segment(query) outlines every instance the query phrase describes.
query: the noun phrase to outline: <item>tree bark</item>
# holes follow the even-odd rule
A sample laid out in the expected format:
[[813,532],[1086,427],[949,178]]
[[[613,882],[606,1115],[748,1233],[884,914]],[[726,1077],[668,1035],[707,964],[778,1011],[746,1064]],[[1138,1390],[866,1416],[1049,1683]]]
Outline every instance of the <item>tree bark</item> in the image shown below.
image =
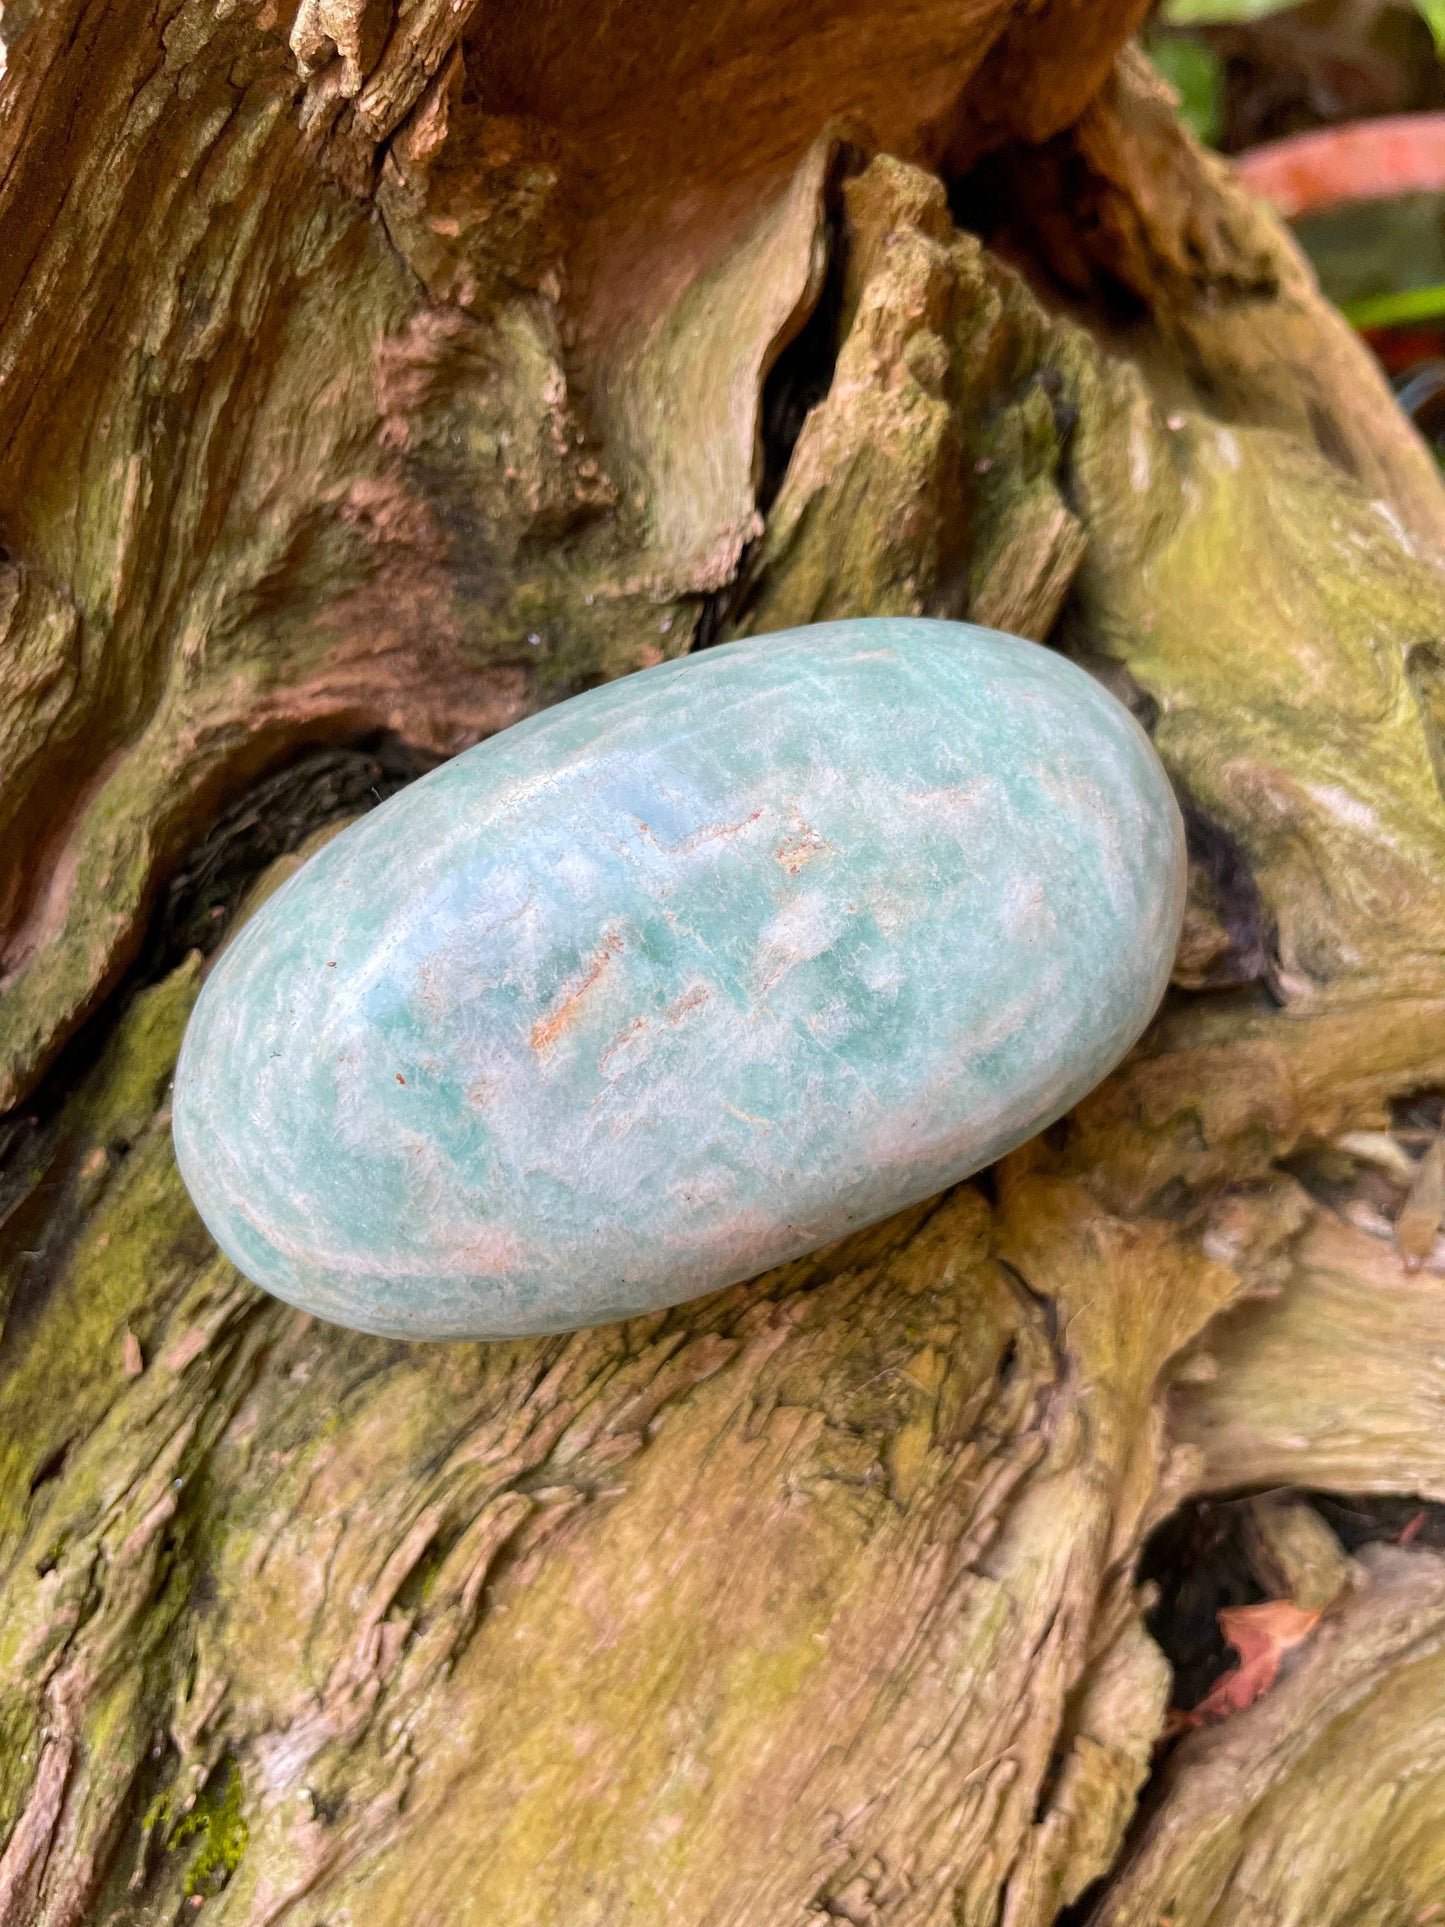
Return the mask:
[[[133,1927],[195,1918],[292,1927],[662,1927],[1043,1927],[1078,1902],[1109,1924],[1400,1923],[1442,1914],[1444,1560],[1424,1545],[1371,1551],[1269,1694],[1153,1768],[1171,1690],[1135,1570],[1147,1535],[1183,1500],[1275,1485],[1445,1499],[1442,1189],[1429,1095],[1445,1086],[1445,489],[1364,350],[1322,301],[1286,234],[1189,140],[1128,36],[1138,0],[668,4],[643,11],[344,0],[226,4],[10,0],[0,92],[0,693],[0,1102],[0,1927]],[[1079,1111],[975,1183],[742,1288],[626,1325],[531,1343],[407,1347],[322,1326],[257,1293],[216,1253],[189,1207],[169,1150],[168,1086],[185,1017],[216,945],[317,839],[432,762],[559,697],[698,645],[837,615],[964,614],[1067,649],[1132,705],[1154,734],[1191,828],[1191,903],[1171,997],[1137,1052]]]

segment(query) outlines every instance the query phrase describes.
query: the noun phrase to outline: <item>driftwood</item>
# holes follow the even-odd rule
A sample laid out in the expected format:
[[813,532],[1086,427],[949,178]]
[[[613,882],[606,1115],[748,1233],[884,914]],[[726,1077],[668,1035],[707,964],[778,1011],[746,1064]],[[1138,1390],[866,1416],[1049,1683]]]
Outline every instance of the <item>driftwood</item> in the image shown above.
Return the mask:
[[[1367,1551],[1269,1693],[1155,1765],[1172,1685],[1134,1572],[1146,1536],[1185,1500],[1273,1486],[1445,1499],[1445,1266],[1436,1090],[1445,1085],[1445,489],[1364,351],[1322,301],[1286,234],[1189,140],[1128,36],[1137,0],[606,8],[348,0],[218,4],[11,0],[0,94],[0,848],[0,1100],[0,1924],[117,1927],[211,1917],[242,1927],[1044,1926],[1070,1907],[1121,1927],[1397,1923],[1443,1917],[1445,1565],[1425,1544]],[[239,1280],[194,1219],[169,1150],[168,1079],[208,952],[313,839],[423,768],[551,700],[697,645],[837,614],[965,614],[1052,642],[1102,676],[1145,720],[1186,805],[1194,863],[1175,990],[1141,1047],[1077,1113],[976,1183],[753,1284],[631,1325],[530,1344],[403,1347],[311,1323]]]

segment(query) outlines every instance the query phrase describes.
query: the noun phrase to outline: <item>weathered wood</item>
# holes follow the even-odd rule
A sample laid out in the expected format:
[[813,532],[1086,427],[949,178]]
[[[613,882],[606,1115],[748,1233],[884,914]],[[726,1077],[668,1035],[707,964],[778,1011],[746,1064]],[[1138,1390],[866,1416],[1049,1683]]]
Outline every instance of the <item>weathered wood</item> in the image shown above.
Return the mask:
[[[1402,1202],[1424,1146],[1392,1131],[1392,1100],[1445,1083],[1440,726],[1445,492],[1364,352],[1321,301],[1287,239],[1190,143],[1135,55],[1107,67],[1138,6],[873,5],[455,12],[430,4],[138,9],[68,1],[7,7],[0,123],[0,359],[5,989],[0,1005],[7,1126],[0,1227],[0,1912],[4,1927],[173,1922],[323,1923],[994,1923],[1041,1927],[1115,1866],[1164,1721],[1169,1669],[1142,1626],[1133,1562],[1147,1532],[1183,1497],[1243,1481],[1437,1492],[1441,1365],[1426,1279],[1394,1269],[1373,1171],[1392,1165]],[[566,1340],[408,1349],[305,1321],[237,1279],[194,1220],[169,1152],[167,1081],[203,964],[156,931],[174,879],[244,871],[248,787],[320,745],[399,739],[418,766],[561,694],[701,642],[829,615],[907,610],[1002,620],[1072,651],[1142,714],[1191,811],[1196,851],[1178,988],[1138,1053],[1069,1119],[990,1176],[840,1247],[694,1306]],[[1311,1922],[1405,1919],[1445,1897],[1445,1868],[1386,1816],[1336,1879],[1352,1787],[1386,1808],[1442,1620],[1436,1557],[1399,1548],[1325,1622],[1291,1678],[1225,1730],[1188,1741],[1102,1918],[1240,1921],[1252,1854],[1288,1841]],[[292,839],[365,799],[309,780]],[[1390,1690],[1319,1738],[1361,1680]],[[1375,1915],[1360,1896],[1398,1844]]]

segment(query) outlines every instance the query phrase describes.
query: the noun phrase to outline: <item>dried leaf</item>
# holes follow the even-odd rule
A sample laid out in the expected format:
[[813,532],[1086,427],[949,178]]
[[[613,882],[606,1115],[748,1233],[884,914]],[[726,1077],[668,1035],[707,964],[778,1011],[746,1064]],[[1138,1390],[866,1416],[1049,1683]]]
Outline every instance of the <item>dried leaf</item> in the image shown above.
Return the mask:
[[1272,1686],[1277,1676],[1283,1655],[1306,1640],[1320,1619],[1321,1609],[1304,1609],[1287,1600],[1275,1600],[1223,1610],[1217,1616],[1221,1631],[1239,1656],[1239,1664],[1217,1680],[1205,1698],[1186,1716],[1186,1724],[1196,1727],[1244,1710]]

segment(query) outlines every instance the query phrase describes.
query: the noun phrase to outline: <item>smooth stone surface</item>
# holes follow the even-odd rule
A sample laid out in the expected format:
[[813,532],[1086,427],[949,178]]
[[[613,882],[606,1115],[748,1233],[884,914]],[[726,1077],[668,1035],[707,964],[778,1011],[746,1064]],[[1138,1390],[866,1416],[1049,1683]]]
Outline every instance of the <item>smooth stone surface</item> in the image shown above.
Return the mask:
[[940,1190],[1040,1129],[1085,1095],[1134,1042],[1163,994],[1182,918],[1185,862],[1180,814],[1150,743],[1127,711],[1080,669],[1044,647],[965,625],[882,618],[821,625],[708,650],[596,689],[515,726],[421,780],[335,839],[269,900],[222,957],[199,998],[177,1070],[174,1133],[182,1174],[210,1230],[243,1272],[284,1299],[343,1325],[412,1337],[508,1336],[575,1328],[678,1302],[753,1274]]

